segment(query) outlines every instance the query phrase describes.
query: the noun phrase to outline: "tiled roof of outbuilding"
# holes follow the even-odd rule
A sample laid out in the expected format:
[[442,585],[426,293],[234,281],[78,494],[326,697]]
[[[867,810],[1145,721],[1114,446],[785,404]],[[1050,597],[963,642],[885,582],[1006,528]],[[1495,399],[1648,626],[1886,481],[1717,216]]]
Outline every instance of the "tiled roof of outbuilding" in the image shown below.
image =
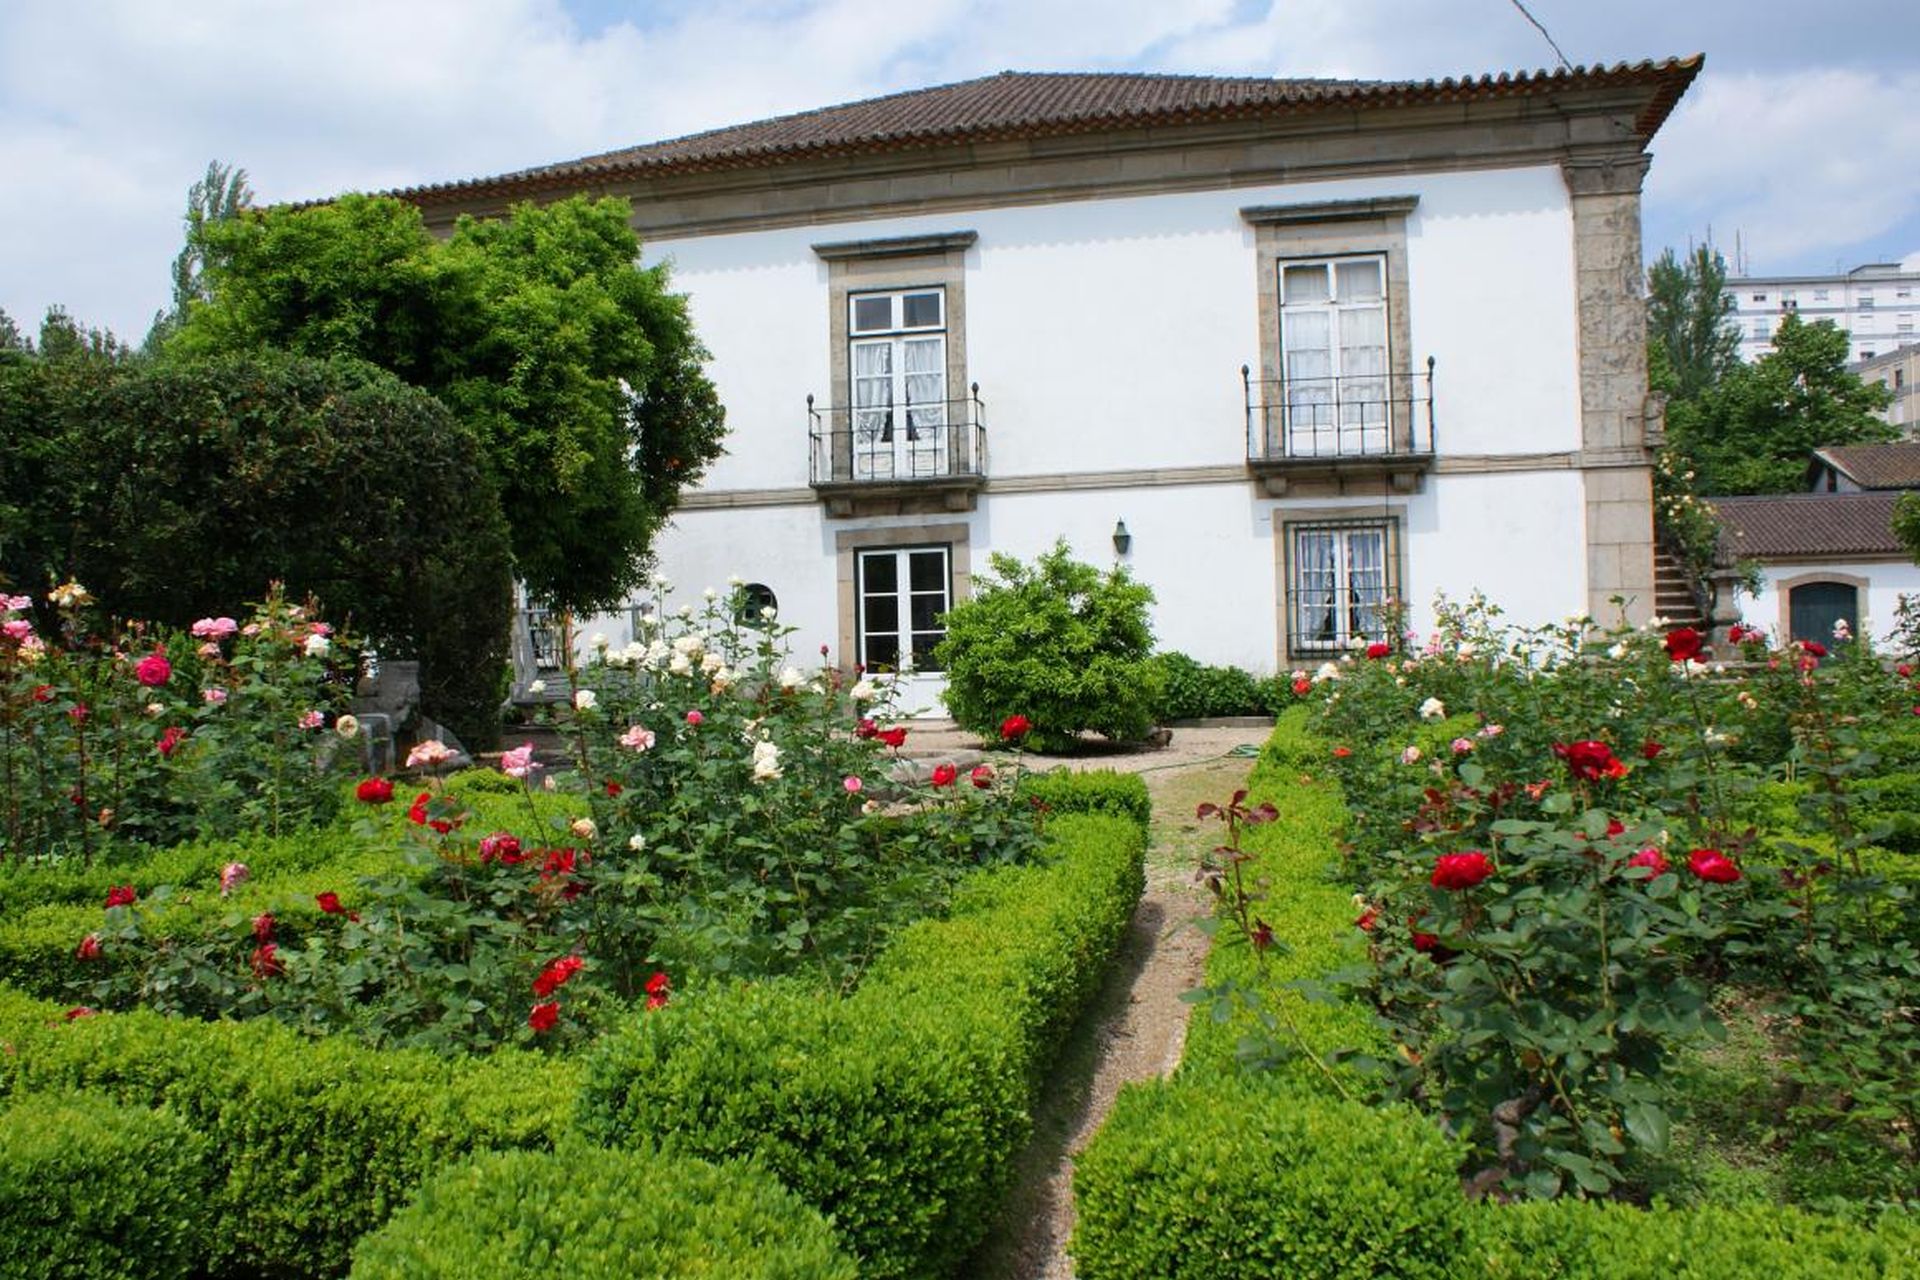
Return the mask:
[[1871,490],[1920,489],[1920,442],[1893,442],[1837,446],[1815,450],[1814,467],[1823,462],[1830,465],[1862,488]]
[[1610,87],[1651,86],[1656,91],[1635,124],[1643,138],[1653,135],[1703,64],[1697,54],[1691,58],[1420,81],[1374,81],[1113,73],[1050,73],[1012,72],[791,114],[493,177],[415,187],[392,193],[415,202],[518,194],[672,171],[765,167],[808,157],[995,141],[1322,111],[1471,101]]
[[1720,519],[1722,545],[1737,558],[1770,559],[1836,558],[1904,554],[1891,529],[1891,517],[1899,492],[1880,491],[1860,493],[1811,493],[1708,498]]

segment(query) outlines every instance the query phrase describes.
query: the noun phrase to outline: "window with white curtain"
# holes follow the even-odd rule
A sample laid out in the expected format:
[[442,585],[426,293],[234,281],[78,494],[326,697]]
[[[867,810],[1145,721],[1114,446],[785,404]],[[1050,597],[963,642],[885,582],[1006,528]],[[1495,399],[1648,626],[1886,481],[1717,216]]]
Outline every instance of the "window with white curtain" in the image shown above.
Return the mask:
[[1296,655],[1333,655],[1363,644],[1388,640],[1388,605],[1397,595],[1395,520],[1289,523],[1285,530],[1287,554],[1287,634],[1289,651]]
[[1281,369],[1286,452],[1293,456],[1338,456],[1382,453],[1388,450],[1390,414],[1388,323],[1384,255],[1362,255],[1322,260],[1280,262]]
[[947,337],[944,290],[936,287],[884,292],[856,293],[849,296],[849,355],[851,452],[854,478],[865,480],[905,479],[946,474],[948,457]]

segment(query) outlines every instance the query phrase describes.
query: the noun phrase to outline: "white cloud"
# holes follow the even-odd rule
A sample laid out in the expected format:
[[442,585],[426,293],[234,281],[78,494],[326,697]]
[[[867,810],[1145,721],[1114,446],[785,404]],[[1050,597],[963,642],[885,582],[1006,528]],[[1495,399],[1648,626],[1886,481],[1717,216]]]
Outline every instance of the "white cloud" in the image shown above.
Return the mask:
[[1920,73],[1879,74],[1839,69],[1815,69],[1790,74],[1706,76],[1692,89],[1654,144],[1656,159],[1648,182],[1647,201],[1703,230],[1710,220],[1717,243],[1730,247],[1737,229],[1755,273],[1779,269],[1789,261],[1845,249],[1895,230],[1920,207],[1920,120],[1912,106],[1920,97]]

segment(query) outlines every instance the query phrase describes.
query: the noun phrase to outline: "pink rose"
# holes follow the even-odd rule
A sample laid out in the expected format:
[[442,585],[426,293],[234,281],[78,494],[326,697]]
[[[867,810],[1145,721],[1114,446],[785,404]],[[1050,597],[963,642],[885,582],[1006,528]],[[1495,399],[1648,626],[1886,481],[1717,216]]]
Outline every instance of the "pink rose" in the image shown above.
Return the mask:
[[533,760],[535,747],[530,741],[519,747],[503,752],[501,759],[501,768],[506,775],[518,779],[523,779],[540,767]]
[[159,687],[165,685],[171,677],[172,669],[170,662],[162,653],[154,652],[141,659],[135,666],[135,677],[140,684],[149,687]]
[[228,698],[228,693],[224,688],[216,687],[209,687],[202,690],[201,696],[205,704],[215,706],[223,704]]
[[190,632],[196,638],[217,642],[234,634],[239,630],[238,624],[231,617],[209,617],[198,620],[191,625]]
[[695,709],[687,712],[685,716],[685,724],[696,727],[704,723],[704,715],[699,710]]
[[858,776],[848,775],[843,780],[843,789],[850,794],[858,794],[863,788],[863,782]]

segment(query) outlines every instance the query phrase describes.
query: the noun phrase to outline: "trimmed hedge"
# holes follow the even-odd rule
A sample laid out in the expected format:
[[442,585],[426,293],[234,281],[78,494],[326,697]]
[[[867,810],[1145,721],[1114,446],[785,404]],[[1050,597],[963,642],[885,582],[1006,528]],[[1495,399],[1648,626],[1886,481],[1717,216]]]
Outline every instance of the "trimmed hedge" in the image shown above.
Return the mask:
[[822,1218],[763,1171],[740,1164],[716,1166],[702,1160],[574,1146],[559,1154],[514,1151],[485,1154],[444,1171],[424,1184],[414,1201],[356,1247],[353,1280],[611,1280],[635,1276],[739,1278],[743,1280],[852,1280],[857,1271]]
[[[1127,1086],[1106,1125],[1078,1159],[1074,1181],[1078,1218],[1072,1248],[1080,1280],[1170,1280],[1257,1275],[1301,1277],[1434,1276],[1642,1280],[1747,1276],[1827,1278],[1920,1275],[1920,1222],[1894,1213],[1870,1227],[1770,1206],[1653,1211],[1575,1201],[1513,1206],[1465,1201],[1458,1182],[1458,1152],[1431,1122],[1405,1109],[1368,1107],[1340,1100],[1330,1082],[1303,1059],[1258,1076],[1239,1073],[1232,1058],[1244,1024],[1194,1022],[1185,1059],[1172,1081]],[[1347,892],[1333,881],[1344,810],[1337,786],[1323,775],[1329,747],[1307,732],[1305,709],[1282,716],[1251,781],[1255,800],[1275,800],[1281,818],[1247,833],[1252,876],[1269,884],[1261,909],[1285,948],[1274,962],[1280,981],[1321,976],[1353,959],[1360,945]],[[1309,1002],[1293,991],[1279,991],[1315,1052],[1382,1047],[1363,1007]],[[1209,980],[1249,979],[1255,964],[1245,948],[1219,944],[1208,959]],[[1446,723],[1424,727],[1434,738],[1455,728]]]
[[1104,770],[1075,772],[1063,764],[1050,771],[1025,774],[1019,781],[1018,794],[1045,807],[1050,814],[1097,813],[1126,818],[1145,830],[1151,821],[1151,802],[1145,782],[1136,774]]
[[1047,865],[993,869],[966,882],[948,920],[916,923],[890,945],[855,994],[841,1001],[791,983],[708,990],[606,1036],[592,1053],[580,1124],[590,1139],[621,1146],[660,1140],[667,1148],[712,1158],[753,1157],[829,1216],[870,1277],[947,1275],[963,1262],[985,1233],[1029,1134],[1033,1084],[1123,937],[1143,884],[1144,832],[1130,821],[1072,814],[1050,824],[1053,858]]
[[124,1107],[96,1095],[23,1099],[0,1113],[0,1272],[0,1280],[169,1280],[196,1275],[204,1262],[202,1228],[211,1176],[206,1164],[207,1144],[186,1122],[170,1112]]
[[313,1277],[344,1272],[351,1243],[406,1201],[422,1180],[448,1161],[480,1148],[549,1147],[566,1126],[579,1076],[573,1063],[506,1051],[482,1061],[451,1061],[423,1052],[370,1050],[343,1038],[312,1039],[267,1020],[212,1024],[169,1019],[144,1012],[99,1015],[65,1022],[61,1009],[0,991],[0,1094],[32,1104],[32,1095],[86,1089],[132,1106],[168,1107],[208,1142],[210,1164],[222,1172],[210,1201],[194,1217],[209,1235],[203,1244],[215,1275]]
[[1077,1276],[1084,1280],[1112,1277],[1242,1280],[1246,1277],[1448,1277],[1471,1244],[1472,1215],[1458,1188],[1459,1151],[1434,1128],[1405,1112],[1314,1098],[1256,1078],[1221,1077],[1204,1087],[1131,1087],[1123,1090],[1103,1130],[1076,1161],[1077,1220],[1073,1244]]

